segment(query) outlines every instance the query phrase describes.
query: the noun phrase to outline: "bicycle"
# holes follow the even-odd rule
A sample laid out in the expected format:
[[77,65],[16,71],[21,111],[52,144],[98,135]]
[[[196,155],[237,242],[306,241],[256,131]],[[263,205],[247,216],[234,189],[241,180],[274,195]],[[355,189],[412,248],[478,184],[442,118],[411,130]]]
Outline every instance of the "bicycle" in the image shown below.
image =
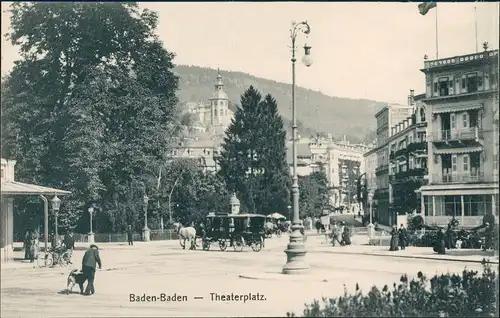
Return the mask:
[[62,267],[68,266],[70,259],[70,253],[63,247],[59,247],[54,249],[50,248],[43,253],[38,253],[37,263],[40,268],[47,267],[51,267],[54,265],[58,265]]

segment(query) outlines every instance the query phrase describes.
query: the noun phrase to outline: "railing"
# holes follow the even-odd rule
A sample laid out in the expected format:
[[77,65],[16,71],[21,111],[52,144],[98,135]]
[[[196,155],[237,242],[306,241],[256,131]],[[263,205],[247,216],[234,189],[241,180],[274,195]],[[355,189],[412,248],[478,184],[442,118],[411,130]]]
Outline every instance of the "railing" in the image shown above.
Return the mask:
[[395,178],[398,179],[408,177],[422,177],[426,175],[427,173],[427,169],[421,168],[415,168],[417,169],[412,169],[405,171],[399,172],[395,174]]
[[477,127],[472,127],[468,128],[454,130],[444,130],[433,133],[433,141],[441,141],[462,140],[466,140],[477,139],[482,138],[481,130]]
[[397,150],[394,155],[396,159],[397,158],[402,157],[406,157],[407,153],[408,153],[408,149],[407,148],[403,148],[398,150]]
[[377,175],[388,171],[389,167],[389,165],[388,164],[384,164],[384,165],[377,167],[375,172],[376,174]]
[[409,152],[422,151],[427,151],[427,143],[426,141],[422,141],[420,142],[414,142],[409,144],[407,148]]
[[453,173],[449,174],[445,173],[441,174],[434,174],[433,176],[432,183],[440,184],[459,183],[471,183],[480,182],[484,181],[484,172],[480,171],[475,172],[459,173]]
[[[116,242],[127,242],[127,233],[94,233],[94,240],[96,243],[101,242],[101,243]],[[150,241],[165,240],[175,240],[179,238],[177,234],[174,230],[168,229],[170,230],[150,230]],[[88,234],[83,234],[75,233],[74,237],[76,242],[88,242]],[[143,241],[142,233],[133,233],[133,241]],[[63,240],[64,236],[61,236],[60,240]]]

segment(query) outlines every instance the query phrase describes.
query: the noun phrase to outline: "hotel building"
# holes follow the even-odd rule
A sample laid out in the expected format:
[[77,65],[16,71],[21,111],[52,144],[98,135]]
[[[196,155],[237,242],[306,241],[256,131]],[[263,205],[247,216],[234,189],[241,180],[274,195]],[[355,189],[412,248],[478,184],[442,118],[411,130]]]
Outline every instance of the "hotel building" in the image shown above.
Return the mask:
[[498,50],[488,50],[485,44],[485,51],[476,53],[434,60],[425,60],[422,71],[425,75],[426,85],[426,92],[422,102],[426,104],[425,113],[427,121],[428,184],[421,187],[421,208],[427,224],[445,224],[455,215],[462,226],[473,227],[480,224],[484,215],[490,213],[498,216],[499,203],[498,192],[498,124],[499,99],[498,80]]

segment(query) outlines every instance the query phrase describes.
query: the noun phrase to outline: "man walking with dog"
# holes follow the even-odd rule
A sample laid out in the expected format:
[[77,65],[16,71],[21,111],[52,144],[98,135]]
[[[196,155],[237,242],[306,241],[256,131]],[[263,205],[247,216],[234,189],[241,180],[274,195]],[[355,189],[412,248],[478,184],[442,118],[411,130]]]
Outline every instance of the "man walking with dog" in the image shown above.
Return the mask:
[[96,265],[98,265],[100,270],[102,267],[102,265],[99,253],[98,247],[93,243],[85,253],[82,260],[82,271],[87,281],[87,285],[84,294],[85,296],[91,295],[95,293],[94,284]]

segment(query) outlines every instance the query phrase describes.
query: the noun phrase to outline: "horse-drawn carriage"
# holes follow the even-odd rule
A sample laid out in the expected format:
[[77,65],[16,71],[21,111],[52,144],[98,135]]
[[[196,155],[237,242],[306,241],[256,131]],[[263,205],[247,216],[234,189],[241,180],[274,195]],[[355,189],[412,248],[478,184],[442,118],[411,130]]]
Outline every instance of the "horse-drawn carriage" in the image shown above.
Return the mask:
[[230,234],[231,226],[231,220],[227,214],[218,215],[211,213],[206,217],[204,224],[204,233],[201,233],[202,241],[202,246],[203,250],[209,250],[212,244],[213,243],[217,242],[221,251],[225,251],[227,247],[231,240]]
[[228,246],[232,246],[235,251],[242,251],[245,246],[250,246],[253,251],[257,252],[261,250],[264,244],[264,230],[265,216],[257,214],[220,214],[218,215],[210,213],[206,218],[204,227],[205,231],[202,238],[202,245],[204,250],[209,250],[212,244],[217,242],[222,251],[226,250]]

